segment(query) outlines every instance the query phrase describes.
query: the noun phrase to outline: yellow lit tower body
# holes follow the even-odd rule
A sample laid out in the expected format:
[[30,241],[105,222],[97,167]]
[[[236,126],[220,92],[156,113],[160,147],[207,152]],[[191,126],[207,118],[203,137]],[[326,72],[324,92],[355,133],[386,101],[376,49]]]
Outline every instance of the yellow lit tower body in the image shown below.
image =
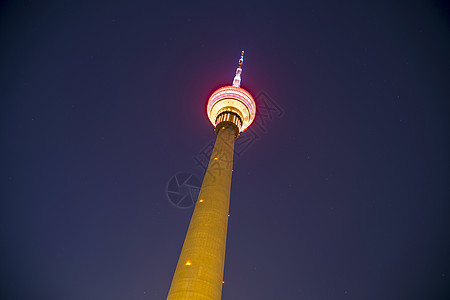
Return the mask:
[[214,126],[217,137],[203,181],[173,278],[167,299],[174,300],[188,299],[205,300],[216,300],[221,299],[223,279],[230,194],[233,161],[234,141],[242,131],[246,130],[255,118],[256,104],[250,93],[240,87],[244,51],[243,50],[232,86],[225,86],[215,91],[210,97],[207,104],[207,114],[209,119]]

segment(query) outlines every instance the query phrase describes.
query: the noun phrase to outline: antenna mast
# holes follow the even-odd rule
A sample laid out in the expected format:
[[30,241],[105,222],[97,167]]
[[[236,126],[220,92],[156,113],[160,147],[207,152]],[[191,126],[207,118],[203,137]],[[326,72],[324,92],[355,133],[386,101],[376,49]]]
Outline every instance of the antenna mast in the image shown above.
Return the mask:
[[241,56],[239,60],[238,68],[236,70],[236,74],[233,81],[233,86],[236,87],[240,87],[241,79],[242,68],[243,62],[244,51],[242,51],[241,54]]

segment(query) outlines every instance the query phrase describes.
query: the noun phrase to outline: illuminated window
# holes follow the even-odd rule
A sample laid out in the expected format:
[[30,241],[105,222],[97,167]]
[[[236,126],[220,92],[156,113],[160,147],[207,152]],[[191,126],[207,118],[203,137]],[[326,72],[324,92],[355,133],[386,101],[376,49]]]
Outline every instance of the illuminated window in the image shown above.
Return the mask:
[[219,158],[218,157],[214,157],[214,160],[218,160]]
[[187,261],[186,261],[185,265],[187,266],[191,266],[192,264],[193,263],[189,260]]
[[199,200],[200,204],[201,203],[205,201],[202,199]]

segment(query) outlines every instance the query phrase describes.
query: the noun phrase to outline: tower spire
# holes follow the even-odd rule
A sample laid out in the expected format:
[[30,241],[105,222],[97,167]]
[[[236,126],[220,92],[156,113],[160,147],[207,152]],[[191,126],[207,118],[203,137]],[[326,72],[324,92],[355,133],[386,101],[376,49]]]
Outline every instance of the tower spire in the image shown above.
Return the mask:
[[242,68],[243,62],[244,51],[242,51],[241,54],[241,56],[239,60],[238,68],[236,70],[236,74],[233,81],[233,86],[236,87],[240,87],[241,79]]

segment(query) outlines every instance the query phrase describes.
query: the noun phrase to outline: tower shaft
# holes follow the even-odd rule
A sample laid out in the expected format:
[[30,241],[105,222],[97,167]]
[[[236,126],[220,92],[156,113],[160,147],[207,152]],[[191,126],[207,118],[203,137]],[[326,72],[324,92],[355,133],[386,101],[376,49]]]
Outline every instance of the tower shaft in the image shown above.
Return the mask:
[[199,195],[190,223],[174,275],[167,299],[174,300],[186,299],[207,300],[216,300],[221,299],[224,267],[229,206],[233,161],[234,141],[236,137],[236,125],[229,122],[218,124],[216,141],[203,181]]

